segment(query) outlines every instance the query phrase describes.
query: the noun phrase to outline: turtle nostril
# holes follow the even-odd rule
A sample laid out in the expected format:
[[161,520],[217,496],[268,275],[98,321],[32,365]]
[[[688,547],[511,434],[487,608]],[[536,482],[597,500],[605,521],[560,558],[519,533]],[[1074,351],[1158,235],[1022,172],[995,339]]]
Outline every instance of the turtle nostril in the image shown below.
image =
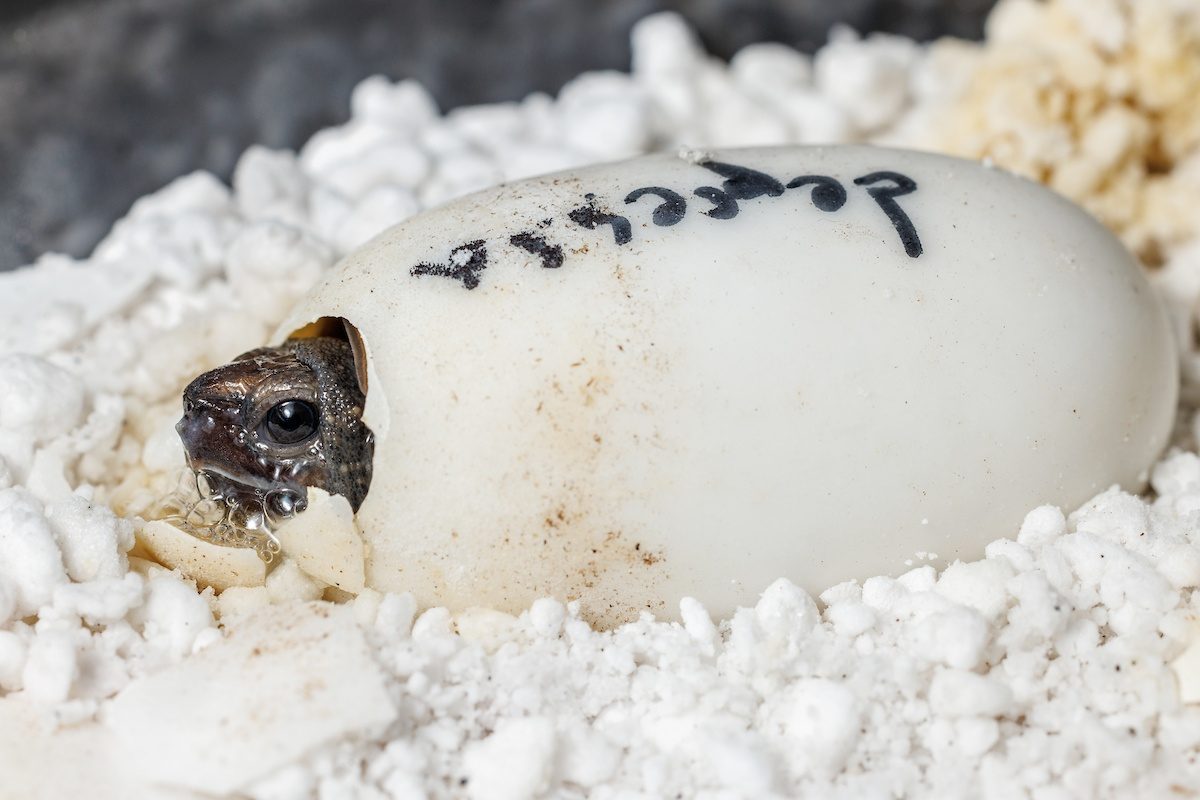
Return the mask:
[[193,405],[175,425],[175,430],[183,442],[186,449],[191,449],[202,444],[208,434],[217,424],[212,414],[205,413]]

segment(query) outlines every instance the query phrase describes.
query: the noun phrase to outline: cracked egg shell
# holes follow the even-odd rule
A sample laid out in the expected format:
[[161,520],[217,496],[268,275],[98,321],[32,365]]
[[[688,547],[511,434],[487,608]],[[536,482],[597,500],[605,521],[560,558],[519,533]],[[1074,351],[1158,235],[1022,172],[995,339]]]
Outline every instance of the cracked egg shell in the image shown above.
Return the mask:
[[584,616],[602,625],[632,619],[643,611],[674,618],[680,598],[692,595],[723,617],[783,575],[814,594],[837,582],[905,571],[920,554],[974,560],[994,538],[1014,535],[1027,511],[1046,502],[1070,509],[1115,483],[1136,491],[1168,438],[1178,389],[1176,357],[1164,311],[1136,264],[1113,236],[1085,212],[1039,185],[974,163],[926,154],[865,147],[737,149],[701,155],[658,155],[506,184],[449,203],[397,225],[345,259],[296,309],[279,335],[311,335],[347,320],[367,380],[366,422],[376,436],[373,480],[356,518],[368,545],[367,586],[413,592],[421,605],[488,606],[516,614],[542,595],[581,600]]

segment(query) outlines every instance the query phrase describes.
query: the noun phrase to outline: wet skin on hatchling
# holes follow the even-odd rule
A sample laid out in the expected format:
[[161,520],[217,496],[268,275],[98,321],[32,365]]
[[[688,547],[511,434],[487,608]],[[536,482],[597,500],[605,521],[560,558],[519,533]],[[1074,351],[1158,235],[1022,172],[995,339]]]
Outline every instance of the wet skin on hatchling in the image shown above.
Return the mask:
[[303,510],[307,503],[307,486],[344,496],[356,512],[364,499],[371,479],[374,438],[361,419],[366,396],[357,379],[352,349],[346,341],[331,336],[288,340],[280,346],[256,349],[194,379],[183,392],[184,415],[176,427],[185,449],[189,466],[204,477],[214,497],[227,503],[235,520],[242,522],[264,512],[269,518],[281,519]]

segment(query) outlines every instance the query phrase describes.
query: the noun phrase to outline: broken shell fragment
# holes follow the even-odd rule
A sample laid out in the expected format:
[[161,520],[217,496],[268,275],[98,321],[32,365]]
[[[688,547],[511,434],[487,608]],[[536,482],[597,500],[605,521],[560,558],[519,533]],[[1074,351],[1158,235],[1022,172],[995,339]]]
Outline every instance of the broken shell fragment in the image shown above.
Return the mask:
[[170,569],[179,569],[182,574],[195,581],[199,588],[211,587],[218,592],[234,586],[243,587],[264,585],[268,566],[253,548],[224,546],[207,541],[165,520],[154,520],[145,523],[137,532],[138,553]]
[[282,553],[292,558],[303,572],[329,585],[350,593],[360,592],[364,587],[364,545],[355,523],[353,511],[344,497],[329,494],[317,487],[308,491],[308,507],[303,513],[290,517],[275,529]]

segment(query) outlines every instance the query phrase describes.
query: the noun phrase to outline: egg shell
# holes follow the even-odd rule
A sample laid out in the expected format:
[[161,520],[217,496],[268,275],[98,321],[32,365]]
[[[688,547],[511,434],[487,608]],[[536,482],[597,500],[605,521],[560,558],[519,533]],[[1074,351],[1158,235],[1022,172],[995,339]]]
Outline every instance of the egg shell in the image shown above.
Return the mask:
[[1136,490],[1169,436],[1178,384],[1176,357],[1164,312],[1139,269],[1115,238],[1082,210],[1033,182],[974,163],[929,154],[864,147],[789,147],[653,156],[501,185],[408,219],[353,253],[297,307],[279,335],[311,335],[318,320],[347,319],[365,345],[368,388],[365,419],[377,437],[372,487],[356,518],[368,547],[367,586],[413,593],[422,605],[485,606],[516,613],[542,595],[581,600],[584,615],[601,626],[633,618],[643,610],[674,618],[680,598],[692,595],[723,617],[782,575],[813,593],[847,579],[902,572],[917,553],[969,560],[994,538],[1015,534],[1027,510],[1047,503],[1071,508],[1114,483]]
[[136,553],[170,569],[179,569],[183,575],[194,580],[199,588],[212,587],[217,593],[232,587],[251,587],[265,585],[267,566],[252,548],[222,546],[204,540],[165,520],[153,520],[145,523],[136,533],[137,547]]
[[284,522],[275,532],[280,544],[282,553],[293,558],[302,571],[327,584],[347,592],[356,593],[364,589],[364,545],[355,524],[353,510],[344,497],[329,494],[318,488],[309,490],[308,507],[306,511]]

